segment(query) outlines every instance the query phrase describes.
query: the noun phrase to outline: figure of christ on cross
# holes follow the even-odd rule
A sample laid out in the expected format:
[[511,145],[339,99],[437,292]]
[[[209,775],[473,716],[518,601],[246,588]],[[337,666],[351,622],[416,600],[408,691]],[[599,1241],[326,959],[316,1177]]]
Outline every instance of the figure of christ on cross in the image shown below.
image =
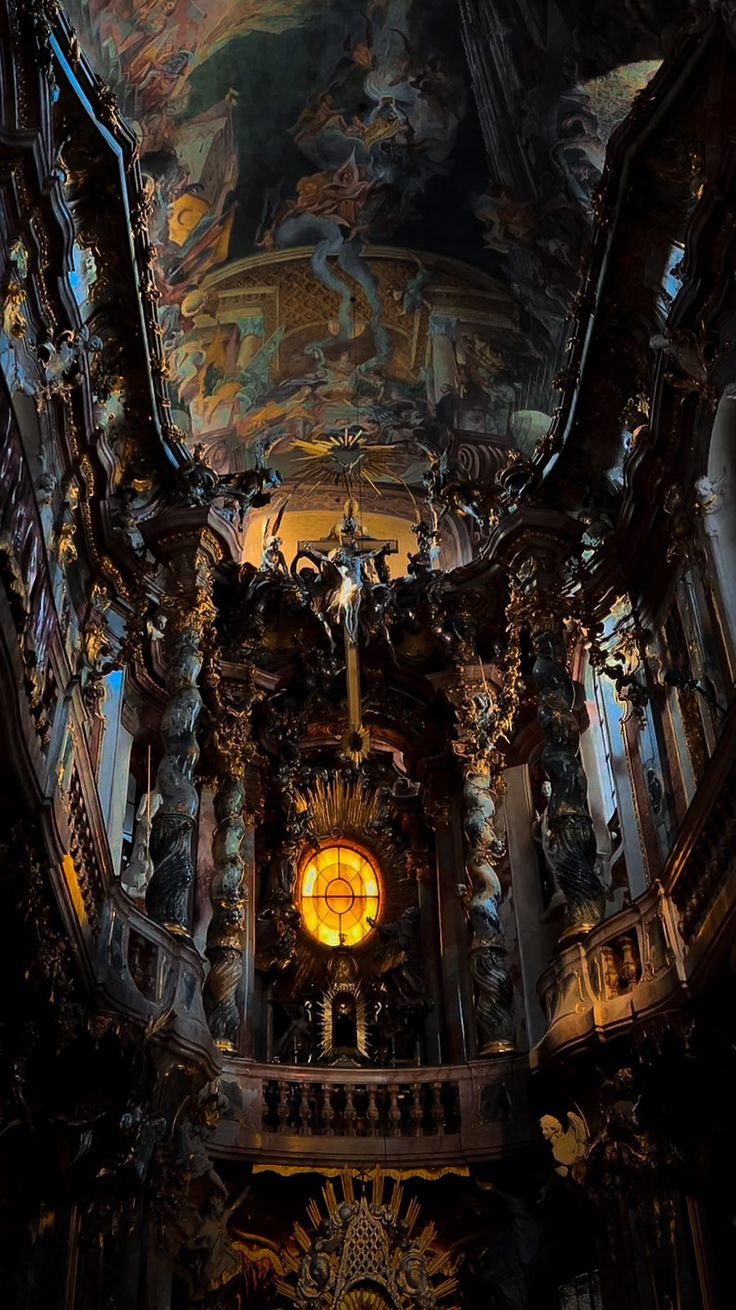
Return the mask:
[[[356,744],[365,740],[366,736],[362,721],[359,656],[359,623],[361,602],[366,588],[375,585],[370,578],[370,569],[374,571],[380,585],[388,585],[389,579],[386,557],[399,551],[396,540],[381,541],[364,535],[352,512],[352,502],[348,501],[345,514],[338,528],[339,544],[335,546],[334,539],[312,542],[299,542],[297,555],[292,567],[292,572],[299,558],[307,558],[317,567],[326,586],[326,610],[343,625],[345,653],[348,709],[348,739]],[[366,746],[356,752],[362,756]]]

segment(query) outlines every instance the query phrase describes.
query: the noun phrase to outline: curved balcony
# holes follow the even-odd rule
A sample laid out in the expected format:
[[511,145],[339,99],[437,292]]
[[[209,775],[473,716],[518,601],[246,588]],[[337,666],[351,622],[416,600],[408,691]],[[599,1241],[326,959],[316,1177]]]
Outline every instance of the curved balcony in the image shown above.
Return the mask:
[[277,1164],[339,1166],[346,1162],[367,1165],[381,1163],[399,1167],[440,1167],[472,1160],[491,1159],[530,1140],[527,1088],[528,1064],[525,1056],[506,1056],[459,1065],[415,1068],[363,1069],[254,1064],[237,1059],[224,1060],[220,1086],[229,1104],[218,1125],[212,1145],[218,1154],[251,1158],[260,1155]]
[[551,1058],[592,1041],[611,1041],[637,1021],[665,1008],[676,1006],[701,986],[704,979],[731,948],[736,927],[736,708],[732,707],[701,784],[682,825],[661,877],[630,907],[602,923],[583,940],[559,951],[539,980],[538,988],[549,1030],[529,1055],[533,1070]]
[[560,951],[539,979],[538,990],[547,1019],[547,1032],[530,1054],[531,1067],[537,1068],[550,1057],[593,1040],[610,1041],[634,1021],[671,1002],[684,977],[681,945],[673,908],[660,883],[655,883],[633,906],[601,924],[583,940]]
[[188,941],[174,938],[167,930],[157,925],[132,903],[117,884],[106,899],[98,941],[96,975],[99,994],[110,1007],[145,1026],[150,1032],[165,1028],[167,1039],[182,1052],[194,1055],[209,1069],[210,1078],[218,1073],[219,1063],[216,1049],[207,1025],[202,999],[204,960]]

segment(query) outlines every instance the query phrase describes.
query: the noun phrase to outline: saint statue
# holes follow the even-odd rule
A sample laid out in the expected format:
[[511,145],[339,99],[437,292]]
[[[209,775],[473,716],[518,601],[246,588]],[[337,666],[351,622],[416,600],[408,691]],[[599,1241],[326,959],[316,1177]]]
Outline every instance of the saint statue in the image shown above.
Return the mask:
[[556,871],[556,864],[554,856],[554,844],[550,832],[550,818],[549,813],[552,784],[547,778],[542,784],[541,793],[546,802],[545,808],[541,812],[535,811],[535,819],[533,827],[533,834],[535,839],[541,846],[545,867],[549,877],[552,891],[547,908],[550,911],[565,904],[565,897],[560,887]]
[[150,842],[153,820],[162,803],[162,797],[159,791],[154,788],[142,796],[136,815],[136,825],[130,861],[122,872],[121,883],[127,894],[134,900],[142,900],[145,896],[146,889],[153,873],[153,863],[150,852]]

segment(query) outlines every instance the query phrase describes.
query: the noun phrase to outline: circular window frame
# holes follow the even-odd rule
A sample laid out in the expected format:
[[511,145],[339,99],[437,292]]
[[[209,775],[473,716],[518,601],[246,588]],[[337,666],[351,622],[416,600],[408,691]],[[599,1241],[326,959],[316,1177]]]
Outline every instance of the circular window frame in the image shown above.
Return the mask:
[[[337,949],[341,942],[325,940],[318,930],[318,924],[310,925],[305,914],[306,902],[311,900],[326,899],[321,897],[306,896],[304,891],[305,881],[309,867],[321,853],[337,849],[350,851],[361,858],[367,865],[375,880],[377,891],[375,898],[370,896],[371,903],[375,899],[375,911],[368,906],[360,917],[365,930],[358,940],[345,944],[352,949],[361,948],[375,932],[375,928],[366,922],[368,915],[379,922],[384,900],[384,885],[380,867],[374,854],[362,844],[350,838],[341,836],[324,838],[317,853],[312,849],[306,851],[300,864],[297,885],[297,907],[300,911],[304,930],[310,939],[324,949],[331,950]],[[333,927],[332,934],[338,931]]]

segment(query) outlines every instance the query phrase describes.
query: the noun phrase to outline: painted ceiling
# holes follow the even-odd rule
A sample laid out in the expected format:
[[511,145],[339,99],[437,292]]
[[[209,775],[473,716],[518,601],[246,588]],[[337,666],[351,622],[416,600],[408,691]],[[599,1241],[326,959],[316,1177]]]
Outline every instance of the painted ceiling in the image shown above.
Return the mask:
[[492,27],[494,4],[481,4],[495,41],[508,46],[509,82],[497,119],[528,166],[542,139],[546,158],[536,195],[523,195],[494,160],[487,97],[479,113],[457,6],[442,0],[145,0],[73,0],[69,7],[84,47],[138,132],[162,297],[161,322],[176,424],[219,472],[252,465],[257,441],[289,483],[310,486],[302,443],[360,425],[368,442],[394,451],[376,473],[374,493],[420,485],[424,446],[441,446],[449,430],[465,434],[470,472],[476,451],[515,443],[529,449],[545,427],[552,375],[559,363],[565,322],[607,139],[660,62],[655,36],[632,41],[625,26],[618,57],[563,60],[570,31],[560,19],[555,48],[520,11],[516,25]]

